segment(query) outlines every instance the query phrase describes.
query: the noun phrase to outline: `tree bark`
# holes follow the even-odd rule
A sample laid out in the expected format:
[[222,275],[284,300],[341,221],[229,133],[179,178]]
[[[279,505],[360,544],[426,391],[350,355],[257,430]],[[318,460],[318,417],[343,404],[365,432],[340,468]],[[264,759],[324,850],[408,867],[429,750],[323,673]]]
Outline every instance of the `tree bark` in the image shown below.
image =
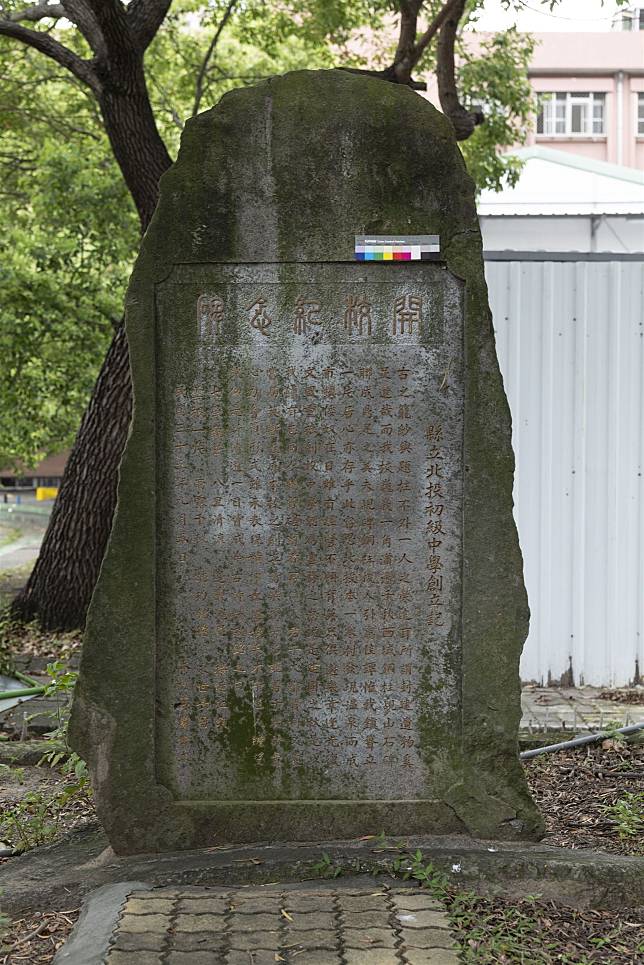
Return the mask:
[[109,535],[116,499],[117,470],[126,439],[131,413],[131,388],[129,362],[124,325],[121,324],[109,349],[74,444],[37,561],[26,586],[14,601],[13,612],[17,617],[26,620],[37,618],[42,628],[49,630],[70,630],[83,627]]
[[[73,447],[36,564],[25,587],[13,601],[12,612],[19,619],[37,619],[44,630],[67,630],[82,628],[106,547],[116,503],[118,468],[126,440],[131,412],[131,389],[128,351],[124,328],[121,324],[108,351]],[[157,202],[159,177],[172,163],[155,124],[146,88],[141,54],[131,61],[126,71],[123,63],[102,77],[99,102],[112,148],[137,208],[143,232],[149,223]]]
[[105,126],[113,152],[138,211],[143,232],[147,227],[156,207],[160,177],[170,166],[171,160],[156,126],[145,81],[142,56],[137,56],[128,64],[121,64],[112,67],[109,76],[102,78],[102,88],[98,100]]

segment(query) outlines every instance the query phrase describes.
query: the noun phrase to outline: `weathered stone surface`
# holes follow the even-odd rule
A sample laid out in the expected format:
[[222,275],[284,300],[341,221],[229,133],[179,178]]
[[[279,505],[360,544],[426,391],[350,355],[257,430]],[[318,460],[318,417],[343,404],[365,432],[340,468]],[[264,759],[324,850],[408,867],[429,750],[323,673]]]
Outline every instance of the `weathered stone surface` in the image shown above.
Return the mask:
[[[541,829],[516,756],[519,709],[518,661],[528,617],[512,504],[512,472],[509,414],[494,349],[472,189],[448,122],[415,92],[341,71],[295,73],[225,96],[216,108],[188,122],[176,166],[163,178],[160,205],[144,242],[128,293],[127,318],[135,401],[132,429],[121,471],[118,513],[91,611],[72,721],[72,741],[91,765],[100,817],[117,852],[190,848],[225,841],[333,838],[384,829],[389,833],[465,830],[483,836],[532,837]],[[400,232],[441,236],[441,262],[370,264],[353,262],[354,234]]]
[[[18,917],[43,907],[62,910],[77,902],[93,888],[127,879],[144,881],[157,886],[150,894],[165,897],[191,894],[204,895],[207,890],[194,884],[210,882],[217,896],[222,896],[221,886],[244,885],[314,877],[320,854],[320,844],[267,845],[211,851],[178,852],[168,855],[143,854],[96,859],[106,844],[105,836],[90,832],[75,832],[55,844],[30,851],[0,866],[0,889],[5,913]],[[644,858],[546,846],[542,844],[482,841],[463,836],[452,837],[411,837],[398,842],[402,849],[421,850],[425,858],[465,887],[490,895],[501,895],[514,898],[538,894],[549,900],[580,908],[616,909],[644,904]],[[371,875],[383,871],[390,879],[392,853],[374,854],[373,841],[326,842],[324,846],[333,862],[351,876],[357,867]],[[341,908],[353,893],[350,885],[365,878],[342,879]],[[382,890],[382,880],[370,878],[369,894]],[[243,893],[272,893],[272,887],[244,888]],[[235,909],[243,903],[236,895],[231,901]],[[398,889],[393,889],[396,904],[401,900]],[[283,885],[289,912],[288,884]],[[255,859],[255,864],[243,860],[251,853]],[[174,888],[163,887],[169,880],[175,884]],[[318,882],[319,887],[333,883]],[[457,875],[451,869],[460,867]]]

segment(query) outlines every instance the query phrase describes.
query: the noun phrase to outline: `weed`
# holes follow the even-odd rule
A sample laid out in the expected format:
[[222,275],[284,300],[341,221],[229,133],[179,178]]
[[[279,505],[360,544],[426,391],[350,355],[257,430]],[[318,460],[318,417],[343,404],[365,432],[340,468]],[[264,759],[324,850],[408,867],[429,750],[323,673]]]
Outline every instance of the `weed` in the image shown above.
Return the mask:
[[616,825],[618,834],[621,839],[637,837],[644,832],[644,792],[626,792],[623,797],[612,805],[605,806],[601,809]]
[[[448,876],[426,859],[420,850],[408,853],[401,852],[392,862],[391,871],[404,880],[413,880],[431,893],[433,897],[445,905],[451,927],[456,934],[460,949],[460,960],[468,964],[498,962],[529,962],[533,965],[544,965],[552,961],[549,951],[553,946],[543,942],[543,930],[534,916],[520,908],[512,907],[493,913],[488,910],[484,899],[474,893],[455,888]],[[586,965],[583,961],[576,959],[576,965]]]
[[327,878],[338,878],[343,872],[342,866],[335,864],[327,853],[324,852],[320,860],[312,865],[312,870],[318,877]]
[[0,775],[4,773],[11,778],[14,778],[20,785],[24,784],[25,776],[25,771],[24,767],[16,767],[6,764],[0,764]]
[[69,670],[64,660],[57,660],[47,665],[46,670],[49,680],[43,696],[56,699],[56,709],[48,712],[56,724],[53,730],[44,735],[54,745],[44,753],[39,763],[53,768],[59,767],[64,775],[69,776],[74,775],[79,783],[78,791],[82,790],[88,779],[87,764],[69,747],[68,738],[69,706],[79,673]]
[[0,674],[12,677],[15,671],[15,667],[12,656],[13,642],[18,624],[11,616],[9,606],[5,605],[0,608]]
[[428,888],[439,899],[443,898],[447,893],[449,885],[449,880],[445,874],[437,870],[431,862],[427,862],[421,851],[417,850],[412,854],[402,854],[392,861],[392,872],[404,880],[414,880],[424,887]]
[[67,779],[53,790],[29,792],[20,802],[5,810],[0,827],[0,832],[4,838],[11,841],[16,849],[22,851],[47,843],[56,837],[64,810],[69,804],[87,797],[88,787],[88,774],[86,764],[69,746],[67,737],[70,699],[78,676],[76,672],[70,671],[63,661],[59,660],[47,665],[48,680],[44,696],[56,699],[56,708],[48,713],[56,726],[46,735],[46,741],[51,745],[40,758],[39,766],[45,765],[58,770]]
[[56,835],[59,823],[61,804],[57,793],[30,792],[19,802],[4,811],[2,822],[2,837],[11,841],[16,851],[28,850],[51,841]]

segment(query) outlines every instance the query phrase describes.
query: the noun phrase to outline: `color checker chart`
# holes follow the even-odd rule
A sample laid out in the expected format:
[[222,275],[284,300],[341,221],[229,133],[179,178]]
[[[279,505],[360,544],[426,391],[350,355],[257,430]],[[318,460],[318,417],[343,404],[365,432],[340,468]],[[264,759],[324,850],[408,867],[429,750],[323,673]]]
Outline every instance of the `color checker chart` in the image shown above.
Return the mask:
[[362,261],[406,261],[437,260],[440,250],[440,241],[438,235],[403,236],[359,236],[355,235],[355,259]]

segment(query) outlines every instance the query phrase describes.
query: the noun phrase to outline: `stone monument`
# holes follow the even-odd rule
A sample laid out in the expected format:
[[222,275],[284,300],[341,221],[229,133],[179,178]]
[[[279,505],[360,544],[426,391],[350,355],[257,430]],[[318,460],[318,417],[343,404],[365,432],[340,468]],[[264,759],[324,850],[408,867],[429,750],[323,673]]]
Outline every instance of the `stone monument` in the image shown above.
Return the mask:
[[[162,180],[161,199],[134,270],[126,308],[134,391],[134,421],[121,469],[117,515],[90,614],[71,726],[73,745],[90,764],[101,819],[117,852],[181,849],[235,842],[345,838],[372,833],[463,832],[486,837],[538,837],[541,822],[529,797],[517,755],[519,704],[518,660],[529,622],[521,559],[512,512],[513,461],[509,412],[499,371],[486,290],[473,189],[447,119],[412,90],[344,71],[304,71],[226,94],[215,108],[187,122],[178,161]],[[418,258],[420,248],[379,258],[356,246],[370,235],[438,236],[439,254]]]

